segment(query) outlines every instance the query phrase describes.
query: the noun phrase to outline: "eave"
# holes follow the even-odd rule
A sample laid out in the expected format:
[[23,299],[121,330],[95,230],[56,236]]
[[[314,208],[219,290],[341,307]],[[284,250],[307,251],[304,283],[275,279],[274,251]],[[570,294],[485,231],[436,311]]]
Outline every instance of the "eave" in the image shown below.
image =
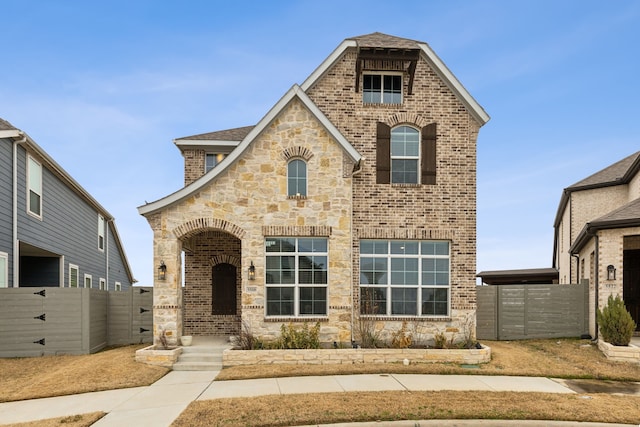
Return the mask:
[[221,161],[217,166],[189,185],[161,199],[138,207],[138,211],[141,215],[146,216],[180,202],[196,193],[211,182],[233,164],[238,161],[251,144],[273,121],[293,99],[299,99],[337,142],[354,163],[358,164],[363,158],[360,154],[346,139],[333,124],[319,109],[298,85],[294,85],[274,106],[247,135],[234,150]]

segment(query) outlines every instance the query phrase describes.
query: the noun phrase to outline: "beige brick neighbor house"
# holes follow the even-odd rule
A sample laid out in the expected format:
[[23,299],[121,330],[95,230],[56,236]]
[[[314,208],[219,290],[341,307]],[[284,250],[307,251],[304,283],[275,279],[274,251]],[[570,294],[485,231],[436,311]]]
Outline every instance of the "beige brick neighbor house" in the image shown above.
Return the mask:
[[554,225],[555,229],[553,267],[558,269],[560,283],[576,283],[589,280],[589,332],[596,337],[595,318],[596,309],[605,306],[609,295],[621,295],[636,324],[640,324],[640,153],[639,151],[564,189],[559,205]]
[[355,326],[361,317],[373,320],[384,339],[408,320],[426,341],[436,333],[455,334],[475,325],[476,221],[476,143],[479,130],[490,118],[426,43],[376,33],[345,39],[301,85],[295,84],[256,125],[175,139],[184,159],[185,186],[181,190],[138,208],[154,232],[154,336],[164,331],[173,343],[181,335],[238,335],[243,324],[263,340],[278,337],[281,325],[291,322],[320,322],[322,342],[348,343],[358,339]]

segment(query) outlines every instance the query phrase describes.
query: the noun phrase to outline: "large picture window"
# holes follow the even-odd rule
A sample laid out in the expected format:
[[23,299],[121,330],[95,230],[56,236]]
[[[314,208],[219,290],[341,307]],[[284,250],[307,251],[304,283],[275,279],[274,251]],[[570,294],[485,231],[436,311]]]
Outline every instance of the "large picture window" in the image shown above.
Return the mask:
[[327,315],[328,251],[328,240],[324,238],[267,237],[265,241],[266,261],[266,316],[323,316]]
[[360,308],[361,314],[389,316],[449,316],[450,275],[450,256],[449,241],[412,241],[360,240]]

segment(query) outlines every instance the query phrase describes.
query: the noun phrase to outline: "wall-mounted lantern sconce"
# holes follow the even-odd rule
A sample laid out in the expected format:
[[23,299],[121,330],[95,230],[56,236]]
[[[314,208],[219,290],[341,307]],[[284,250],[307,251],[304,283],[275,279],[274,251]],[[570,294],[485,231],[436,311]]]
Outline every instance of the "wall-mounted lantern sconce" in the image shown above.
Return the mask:
[[253,263],[253,261],[251,261],[251,264],[248,269],[248,279],[251,280],[255,280],[255,267]]
[[166,274],[167,268],[163,260],[161,263],[159,267],[158,268],[158,280],[162,281],[166,280]]
[[608,265],[607,270],[607,280],[615,280],[616,278],[616,270],[614,266],[612,265]]

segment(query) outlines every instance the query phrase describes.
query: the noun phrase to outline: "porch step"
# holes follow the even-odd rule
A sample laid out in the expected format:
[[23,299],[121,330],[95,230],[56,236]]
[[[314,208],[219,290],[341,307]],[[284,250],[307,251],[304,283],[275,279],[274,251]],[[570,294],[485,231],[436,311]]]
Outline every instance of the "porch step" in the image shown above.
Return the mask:
[[178,371],[220,371],[222,368],[223,351],[232,346],[226,341],[220,341],[212,342],[209,340],[203,339],[197,340],[201,337],[194,337],[194,342],[192,346],[187,346],[182,348],[182,353],[176,362],[173,366],[173,370]]

